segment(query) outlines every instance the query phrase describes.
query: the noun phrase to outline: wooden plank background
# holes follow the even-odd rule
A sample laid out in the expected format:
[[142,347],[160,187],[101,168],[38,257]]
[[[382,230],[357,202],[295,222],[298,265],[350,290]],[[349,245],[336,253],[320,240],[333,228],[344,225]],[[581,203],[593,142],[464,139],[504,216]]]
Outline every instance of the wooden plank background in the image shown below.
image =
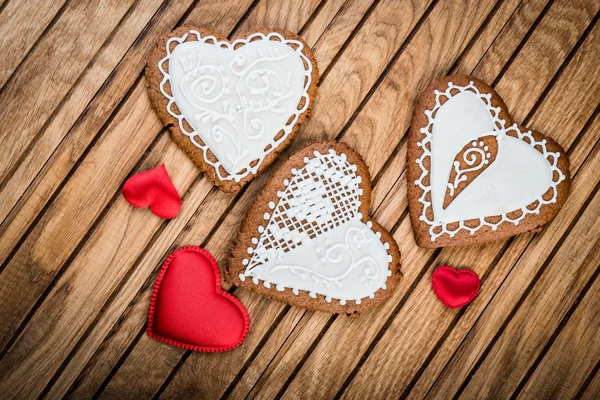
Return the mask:
[[[3,0],[0,4],[0,205],[0,398],[9,398],[301,398],[600,398],[600,50],[599,0],[174,0]],[[390,301],[356,319],[311,312],[274,302],[242,289],[223,285],[247,306],[252,322],[249,336],[240,348],[224,354],[196,354],[147,338],[145,328],[149,298],[159,267],[170,252],[189,243],[207,248],[222,265],[226,261],[233,237],[250,203],[269,177],[265,173],[234,195],[220,192],[209,183],[170,139],[148,103],[143,75],[146,57],[157,36],[185,23],[203,26],[227,34],[272,25],[299,33],[314,50],[322,77],[313,116],[281,158],[316,140],[335,139],[348,143],[364,156],[374,180],[371,214],[391,232],[401,248],[404,277]],[[502,96],[516,121],[550,136],[566,148],[571,161],[572,193],[563,209],[543,231],[475,247],[426,250],[415,246],[407,213],[405,168],[406,140],[414,100],[433,79],[452,73],[469,73],[491,84]],[[168,222],[126,204],[119,191],[127,177],[165,162],[183,201],[182,214]],[[446,309],[430,290],[430,273],[441,264],[472,268],[482,277],[482,290],[473,304],[457,311]]]

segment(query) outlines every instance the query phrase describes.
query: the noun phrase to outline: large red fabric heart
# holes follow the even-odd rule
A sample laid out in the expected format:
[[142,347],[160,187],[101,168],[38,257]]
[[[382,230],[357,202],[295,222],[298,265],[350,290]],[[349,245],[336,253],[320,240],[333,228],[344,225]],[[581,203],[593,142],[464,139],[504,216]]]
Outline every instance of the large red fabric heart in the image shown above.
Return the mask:
[[149,336],[169,344],[191,350],[205,352],[221,352],[230,350],[240,345],[247,335],[249,327],[249,317],[246,309],[238,299],[221,289],[221,282],[219,269],[213,257],[206,251],[196,246],[188,246],[180,249],[171,254],[164,264],[156,281],[150,306],[147,331]]
[[162,165],[156,168],[136,174],[128,179],[125,183],[122,190],[123,196],[131,205],[141,208],[149,207],[154,214],[162,218],[168,219],[173,218],[178,215],[181,207],[181,199],[168,174],[163,163]]
[[480,288],[480,280],[477,274],[471,270],[467,269],[457,270],[449,266],[441,266],[435,270],[432,276],[432,284],[433,290],[442,303],[451,308],[459,308],[471,302],[476,296]]

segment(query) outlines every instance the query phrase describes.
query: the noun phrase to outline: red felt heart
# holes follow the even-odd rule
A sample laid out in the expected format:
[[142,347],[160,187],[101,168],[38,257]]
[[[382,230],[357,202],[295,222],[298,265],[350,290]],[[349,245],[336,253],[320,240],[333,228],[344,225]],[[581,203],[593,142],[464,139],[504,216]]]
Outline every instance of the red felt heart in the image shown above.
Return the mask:
[[433,290],[439,299],[447,306],[451,308],[459,308],[471,302],[476,296],[480,288],[480,280],[477,274],[471,270],[467,269],[457,270],[449,266],[441,266],[435,270],[432,276],[432,284]]
[[191,350],[205,352],[221,352],[230,350],[240,345],[246,337],[249,327],[249,317],[246,309],[238,299],[221,289],[221,284],[219,268],[210,253],[198,247],[189,246],[181,248],[170,255],[164,264],[156,281],[150,306],[147,331],[149,336],[169,344]]
[[125,199],[132,205],[136,207],[144,208],[149,206],[152,212],[159,217],[167,219],[173,218],[178,215],[181,207],[181,199],[168,174],[163,163],[162,165],[156,168],[136,174],[128,179],[123,186],[122,192]]

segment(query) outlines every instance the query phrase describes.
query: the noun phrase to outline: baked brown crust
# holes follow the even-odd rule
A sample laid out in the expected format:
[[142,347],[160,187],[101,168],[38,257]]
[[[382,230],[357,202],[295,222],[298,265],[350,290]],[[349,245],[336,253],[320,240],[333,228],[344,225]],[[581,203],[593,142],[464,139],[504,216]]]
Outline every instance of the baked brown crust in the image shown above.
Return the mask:
[[[354,315],[374,306],[389,298],[396,287],[402,275],[400,271],[400,252],[398,246],[391,235],[380,225],[368,216],[371,197],[372,185],[367,165],[359,154],[353,150],[346,144],[333,141],[326,141],[309,145],[293,155],[277,170],[250,207],[245,217],[233,248],[231,257],[224,273],[225,279],[232,284],[252,290],[262,295],[287,304],[317,311]],[[361,220],[365,223],[372,222],[372,230],[380,233],[382,242],[389,243],[388,253],[393,257],[389,267],[393,274],[386,280],[386,289],[378,289],[373,298],[364,298],[359,305],[352,301],[347,301],[345,305],[340,304],[339,300],[334,299],[330,302],[326,301],[325,296],[317,294],[317,298],[311,298],[307,292],[300,290],[298,296],[288,288],[278,292],[272,284],[270,288],[265,287],[262,281],[255,285],[251,279],[240,280],[239,275],[244,273],[246,267],[241,262],[248,257],[247,248],[253,246],[252,239],[256,234],[258,227],[267,224],[262,215],[271,211],[268,206],[269,201],[278,201],[277,192],[285,190],[284,180],[289,179],[292,175],[292,168],[301,169],[305,163],[303,159],[317,151],[325,155],[331,148],[339,154],[346,154],[348,162],[357,166],[356,174],[362,178],[360,185],[363,194],[360,198],[361,203],[358,209],[362,216]]]
[[[445,92],[450,82],[460,86],[465,86],[472,82],[480,92],[491,94],[491,106],[500,108],[499,118],[504,119],[506,128],[513,125],[513,121],[504,102],[492,87],[469,75],[452,75],[434,81],[419,97],[414,108],[412,121],[408,137],[407,164],[407,179],[409,212],[416,242],[420,247],[431,248],[477,244],[505,238],[528,231],[537,232],[556,215],[567,199],[570,187],[569,161],[564,149],[553,140],[538,132],[532,131],[532,135],[536,141],[546,140],[546,147],[549,151],[560,153],[557,166],[566,177],[557,185],[557,199],[555,203],[542,205],[539,214],[528,214],[516,225],[509,222],[502,222],[494,232],[489,226],[483,226],[472,235],[466,230],[460,230],[452,237],[445,234],[432,241],[429,232],[430,225],[420,219],[424,206],[418,199],[425,193],[415,182],[420,177],[422,170],[416,162],[423,154],[425,150],[417,145],[425,136],[420,130],[428,125],[428,119],[424,111],[432,110],[436,103],[435,91]],[[424,167],[430,171],[431,163],[430,157],[426,157],[423,162]],[[484,218],[490,222],[500,222],[500,216]],[[520,211],[507,214],[513,218],[521,215]],[[474,175],[469,177],[466,182],[467,185],[478,176]],[[542,197],[547,200],[551,196],[550,189]],[[431,202],[431,191],[426,195],[425,200]],[[430,207],[427,215],[431,219],[433,215]],[[467,220],[465,224],[473,223],[479,220]],[[528,208],[533,209],[538,203],[534,202]],[[527,131],[527,128],[517,125],[519,129]],[[425,183],[429,184],[429,174]],[[516,138],[516,134],[507,133]],[[542,151],[536,146],[537,151]]]
[[[299,130],[302,124],[310,117],[316,94],[319,75],[316,60],[310,48],[303,39],[291,32],[275,28],[262,28],[241,33],[229,40],[222,35],[209,29],[190,26],[183,26],[159,37],[149,57],[145,71],[146,85],[149,97],[152,105],[162,123],[169,129],[172,139],[203,172],[208,178],[224,192],[236,192],[245,184],[250,181],[275,160],[279,153],[285,149]],[[303,45],[302,53],[309,59],[312,65],[312,78],[308,90],[309,106],[299,117],[290,134],[272,151],[264,158],[256,174],[249,173],[238,182],[231,180],[221,180],[213,167],[204,158],[203,151],[192,143],[189,138],[180,130],[178,120],[167,111],[168,99],[161,93],[160,86],[163,76],[158,66],[160,61],[166,56],[166,45],[169,39],[175,37],[181,37],[191,30],[196,30],[203,36],[213,36],[219,41],[226,41],[230,43],[241,38],[246,38],[255,33],[267,34],[273,32],[279,33],[287,39],[300,41]],[[213,162],[217,159],[209,149],[208,156]],[[194,41],[195,36],[189,35],[185,42]],[[222,176],[229,175],[221,166],[220,172]],[[166,82],[164,89],[170,91],[170,82]],[[171,50],[177,45],[173,44]]]

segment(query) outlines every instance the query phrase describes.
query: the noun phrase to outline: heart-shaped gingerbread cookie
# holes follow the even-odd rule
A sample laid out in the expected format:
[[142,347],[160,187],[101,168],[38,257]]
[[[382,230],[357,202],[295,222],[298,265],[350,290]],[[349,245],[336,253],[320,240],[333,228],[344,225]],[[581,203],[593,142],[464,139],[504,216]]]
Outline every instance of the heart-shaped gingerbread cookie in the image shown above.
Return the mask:
[[356,314],[388,298],[401,277],[399,261],[401,252],[390,234],[368,216],[371,190],[371,183],[367,167],[360,155],[344,144],[333,142],[323,142],[306,147],[295,154],[278,169],[250,208],[237,239],[227,271],[227,279],[232,283],[255,291],[260,294],[288,304],[325,312]]
[[160,38],[150,57],[146,70],[147,87],[152,104],[163,123],[170,129],[173,139],[219,188],[229,192],[237,190],[273,161],[276,156],[289,142],[301,123],[309,116],[317,88],[318,74],[315,60],[309,47],[296,34],[276,29],[264,29],[241,35],[231,41],[210,30],[192,27],[181,27]]
[[496,92],[483,82],[467,75],[456,75],[440,79],[428,87],[420,97],[415,108],[409,136],[407,157],[409,209],[417,243],[422,247],[437,247],[467,245],[503,238],[538,229],[554,217],[566,200],[570,186],[568,158],[563,149],[551,139],[512,122],[506,106]]

